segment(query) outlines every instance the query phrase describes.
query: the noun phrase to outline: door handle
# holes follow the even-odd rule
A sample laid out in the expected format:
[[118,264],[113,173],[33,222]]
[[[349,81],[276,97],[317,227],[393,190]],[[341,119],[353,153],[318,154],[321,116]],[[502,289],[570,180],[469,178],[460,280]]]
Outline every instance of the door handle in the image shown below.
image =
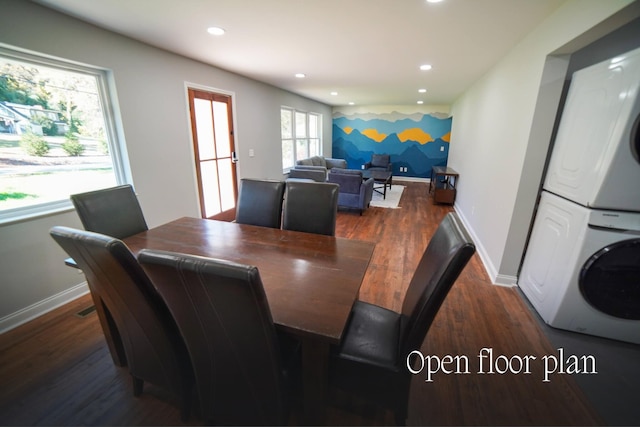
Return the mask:
[[237,163],[239,161],[237,157],[237,153],[234,151],[233,150],[231,157],[232,164],[233,163]]

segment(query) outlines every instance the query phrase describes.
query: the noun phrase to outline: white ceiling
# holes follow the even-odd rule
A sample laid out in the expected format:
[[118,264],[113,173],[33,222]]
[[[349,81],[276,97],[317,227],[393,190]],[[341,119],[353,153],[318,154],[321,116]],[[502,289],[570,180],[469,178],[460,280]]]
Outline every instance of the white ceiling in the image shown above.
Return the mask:
[[[35,0],[38,3],[149,44],[267,83],[333,106],[346,105],[351,101],[358,105],[414,105],[421,99],[426,105],[450,104],[558,7],[565,0],[447,0],[434,4],[420,0]],[[211,26],[219,26],[227,30],[224,36],[212,36],[205,30]],[[432,71],[419,71],[420,64],[432,64]],[[306,73],[306,79],[295,79],[294,73]],[[417,92],[420,88],[428,89],[424,95]]]

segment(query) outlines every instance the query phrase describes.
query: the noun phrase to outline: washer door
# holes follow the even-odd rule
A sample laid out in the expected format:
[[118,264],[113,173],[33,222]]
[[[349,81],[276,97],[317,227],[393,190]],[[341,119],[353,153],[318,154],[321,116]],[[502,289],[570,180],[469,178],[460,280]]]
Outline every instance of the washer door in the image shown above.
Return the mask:
[[591,256],[584,264],[580,274],[579,287],[584,298],[590,305],[600,311],[615,317],[632,320],[640,320],[640,239],[632,239],[615,243],[603,248]]

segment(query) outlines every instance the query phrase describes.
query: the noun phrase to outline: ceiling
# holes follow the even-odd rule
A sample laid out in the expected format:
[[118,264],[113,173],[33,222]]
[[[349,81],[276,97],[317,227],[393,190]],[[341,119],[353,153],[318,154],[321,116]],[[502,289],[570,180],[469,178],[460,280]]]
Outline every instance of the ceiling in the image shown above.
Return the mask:
[[[565,0],[447,0],[433,4],[422,0],[51,0],[35,0],[40,4],[141,41],[298,94],[333,106],[346,105],[351,102],[357,105],[414,105],[420,100],[426,105],[449,105],[474,82],[483,75],[512,48],[562,4]],[[206,29],[217,25],[227,31],[223,36],[211,36]],[[430,71],[419,70],[421,64],[433,65]],[[302,79],[293,76],[302,72],[307,76]]]

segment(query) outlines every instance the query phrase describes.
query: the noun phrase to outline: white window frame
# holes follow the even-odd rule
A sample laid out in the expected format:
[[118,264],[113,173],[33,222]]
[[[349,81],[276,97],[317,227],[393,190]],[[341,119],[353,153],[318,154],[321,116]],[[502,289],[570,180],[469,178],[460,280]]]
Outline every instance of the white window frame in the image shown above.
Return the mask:
[[[283,170],[283,174],[287,173],[295,166],[296,160],[300,158],[297,154],[298,146],[298,142],[302,142],[306,144],[307,153],[309,153],[309,149],[312,141],[316,141],[318,145],[318,155],[323,155],[322,121],[322,114],[313,112],[305,111],[285,106],[281,106],[281,131],[282,129],[282,112],[286,111],[290,112],[292,116],[291,127],[291,138],[286,138],[281,134],[281,141]],[[305,116],[305,131],[304,135],[297,135],[296,122],[295,114],[301,114]],[[285,166],[285,143],[291,143],[293,147],[293,164],[289,166]],[[309,134],[311,117],[315,117],[317,120],[317,136],[313,137]]]
[[[12,46],[0,43],[0,56],[31,64],[35,66],[43,66],[71,72],[90,75],[96,78],[97,85],[105,126],[105,134],[112,163],[113,172],[118,185],[132,182],[126,151],[122,148],[124,139],[119,131],[117,116],[118,107],[111,89],[113,82],[110,70],[73,62],[66,60],[42,55],[32,52],[27,52]],[[40,203],[0,211],[0,224],[6,224],[67,211],[74,209],[69,197],[65,199]]]

